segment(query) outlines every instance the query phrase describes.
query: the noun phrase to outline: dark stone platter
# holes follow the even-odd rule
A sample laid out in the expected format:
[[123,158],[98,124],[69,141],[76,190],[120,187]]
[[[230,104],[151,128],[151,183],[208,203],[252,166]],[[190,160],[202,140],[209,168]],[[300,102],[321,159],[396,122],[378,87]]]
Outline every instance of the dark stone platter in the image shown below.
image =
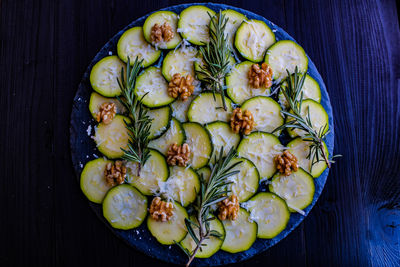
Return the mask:
[[[84,74],[75,96],[71,115],[70,138],[71,151],[73,164],[76,174],[78,180],[85,164],[89,161],[102,156],[97,150],[94,142],[90,136],[94,134],[93,130],[96,123],[92,118],[88,109],[89,98],[92,91],[89,80],[89,75],[93,65],[101,59],[111,53],[116,55],[116,45],[120,36],[126,30],[134,26],[142,26],[147,15],[132,22],[121,31],[116,34],[99,52],[92,61]],[[322,192],[324,186],[327,179],[329,170],[327,168],[319,178],[315,179],[315,194],[312,204],[304,210],[305,216],[296,213],[292,213],[287,228],[276,237],[270,240],[258,239],[249,250],[240,253],[232,254],[222,251],[220,251],[208,259],[195,259],[192,266],[211,266],[220,265],[238,262],[249,258],[266,250],[277,243],[284,238],[302,222],[315,204]],[[143,252],[148,255],[167,262],[181,264],[185,263],[187,259],[184,253],[176,246],[165,246],[160,244],[152,237],[145,224],[136,229],[125,231],[112,228],[103,217],[102,212],[101,205],[94,204],[89,202],[92,208],[100,219],[119,237],[136,249]],[[329,116],[329,124],[330,132],[325,141],[330,154],[333,154],[334,142],[334,129],[332,111],[329,96],[324,83],[313,62],[309,58],[308,74],[312,76],[319,84],[321,88],[322,104]],[[266,19],[260,16],[248,11],[230,6],[221,4],[206,3],[202,4],[216,11],[223,9],[232,9],[244,14],[250,19],[256,19],[264,21],[275,33],[277,40],[295,40],[278,26]],[[184,4],[166,8],[160,10],[169,10],[178,14],[187,7],[195,4]]]

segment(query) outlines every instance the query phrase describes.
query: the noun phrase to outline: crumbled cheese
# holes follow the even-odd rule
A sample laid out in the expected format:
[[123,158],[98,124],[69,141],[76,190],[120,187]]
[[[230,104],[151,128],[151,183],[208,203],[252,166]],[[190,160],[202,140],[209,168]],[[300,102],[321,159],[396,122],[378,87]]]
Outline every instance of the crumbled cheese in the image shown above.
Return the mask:
[[92,136],[91,135],[92,126],[90,125],[89,124],[86,130],[88,136]]

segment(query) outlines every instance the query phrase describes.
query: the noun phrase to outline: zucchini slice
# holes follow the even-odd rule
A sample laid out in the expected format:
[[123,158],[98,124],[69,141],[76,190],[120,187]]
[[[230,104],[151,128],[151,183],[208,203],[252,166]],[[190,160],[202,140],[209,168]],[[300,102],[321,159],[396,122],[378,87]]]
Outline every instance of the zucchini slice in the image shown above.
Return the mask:
[[263,21],[257,20],[245,20],[236,31],[235,40],[235,47],[243,57],[251,61],[256,62],[260,62],[263,60],[265,53],[270,46],[276,42],[275,35],[269,27]]
[[223,106],[220,93],[215,93],[215,100],[212,92],[205,92],[197,96],[191,103],[187,114],[189,121],[193,122],[197,122],[201,124],[209,123],[215,121],[225,121],[225,122],[229,121],[232,111],[232,104],[231,100],[226,97],[225,98],[227,109],[226,111],[222,108]]
[[151,234],[156,238],[159,243],[166,245],[171,245],[177,242],[182,241],[185,236],[187,232],[185,222],[185,218],[189,218],[187,212],[178,202],[174,202],[173,216],[171,217],[169,221],[164,222],[155,220],[150,216],[147,217],[147,226]]
[[147,198],[144,196],[137,190],[133,187],[127,184],[123,184],[112,188],[107,194],[103,202],[103,214],[105,218],[110,224],[113,228],[125,230],[132,229],[137,227],[141,225],[145,218],[147,214]]
[[153,119],[150,130],[150,134],[149,139],[154,139],[160,136],[166,132],[168,130],[172,116],[172,112],[170,106],[166,106],[158,109],[153,109],[148,111],[148,116],[152,119]]
[[189,98],[185,101],[180,100],[182,99],[178,99],[171,104],[172,114],[172,116],[179,120],[180,122],[184,122],[188,121],[187,118],[187,112],[191,103],[194,98],[194,96],[192,95],[188,97]]
[[116,107],[117,114],[123,114],[126,112],[126,108],[122,105],[118,99],[114,98],[106,98],[95,92],[92,92],[90,97],[89,106],[89,110],[93,118],[96,119],[98,113],[101,105],[106,102],[110,103],[114,103]]
[[259,173],[262,178],[269,178],[276,172],[276,168],[273,159],[276,155],[282,153],[283,147],[278,139],[275,135],[263,132],[254,132],[247,136],[243,138],[238,147],[238,153],[240,157],[246,158],[252,161],[258,169]]
[[198,174],[190,167],[184,167],[174,166],[170,168],[170,175],[166,182],[160,182],[160,194],[168,199],[172,199],[178,202],[185,207],[190,204],[195,200],[197,196],[197,192],[200,192],[200,182]]
[[108,163],[112,163],[113,161],[101,158],[100,158],[87,162],[81,174],[80,181],[80,186],[82,191],[89,200],[95,203],[101,204],[106,194],[111,187],[108,185],[104,176],[104,171]]
[[[214,254],[221,248],[223,241],[225,237],[225,231],[223,225],[219,219],[216,218],[210,221],[210,230],[214,230],[221,234],[222,238],[220,239],[216,237],[211,237],[203,242],[204,246],[202,246],[202,250],[200,250],[196,253],[195,258],[209,258]],[[189,233],[188,233],[184,239],[179,243],[190,252],[191,252],[195,249],[196,245],[195,241],[194,241]],[[198,228],[193,226],[194,231],[197,238],[199,238],[198,233]],[[194,215],[189,218],[194,222],[198,222]]]
[[207,130],[203,128],[200,124],[193,122],[183,123],[182,125],[184,129],[186,137],[186,143],[188,144],[191,151],[190,160],[190,166],[195,169],[200,168],[204,166],[208,163],[213,151],[213,147],[210,134]]
[[306,54],[303,48],[296,43],[290,40],[283,40],[277,42],[269,48],[265,56],[265,62],[272,68],[273,74],[273,80],[281,81],[288,76],[286,70],[288,70],[290,74],[294,73],[295,67],[298,66],[298,71],[302,73],[306,73],[308,68],[308,59]]
[[[149,16],[148,16],[143,25],[143,30],[144,36],[147,42],[152,43],[156,47],[163,49],[172,49],[176,47],[182,40],[180,36],[177,31],[178,14],[170,11],[159,11],[153,13]],[[174,33],[174,37],[167,42],[153,43],[151,39],[151,31],[154,25],[157,24],[160,26],[165,23],[167,23],[172,29]]]
[[[249,110],[253,115],[255,126],[252,131],[262,131],[272,133],[273,130],[280,126],[284,123],[284,119],[281,113],[281,108],[279,104],[270,97],[261,96],[257,96],[247,100],[241,106],[242,110]],[[274,134],[279,136],[279,131]]]
[[106,97],[113,97],[117,96],[121,94],[121,90],[118,83],[117,78],[120,79],[121,73],[122,68],[126,69],[126,65],[116,56],[107,56],[95,64],[92,69],[90,75],[90,82],[93,89],[100,94]]
[[275,194],[267,192],[261,192],[252,198],[245,204],[246,208],[250,211],[250,220],[255,221],[258,226],[257,237],[265,239],[271,239],[275,237],[285,229],[290,218],[290,212],[285,201]]
[[149,147],[156,149],[165,155],[166,155],[170,146],[175,143],[178,145],[182,145],[185,139],[185,135],[184,130],[180,122],[174,118],[172,117],[170,124],[170,126],[166,132],[161,136],[160,137],[149,142]]
[[214,145],[214,152],[211,158],[211,162],[215,164],[215,156],[219,156],[220,151],[222,147],[224,147],[223,156],[226,156],[231,147],[236,148],[240,141],[240,135],[235,133],[231,130],[230,125],[225,122],[218,121],[211,123],[207,124],[205,127],[209,132],[211,136],[213,147]]
[[230,75],[226,77],[227,94],[232,100],[234,102],[238,104],[242,104],[246,100],[251,98],[255,96],[270,96],[270,88],[252,88],[249,84],[248,73],[251,67],[254,63],[249,61],[245,61],[232,68]]
[[[309,115],[314,130],[319,131],[323,128],[322,134],[328,133],[329,127],[329,119],[328,115],[325,110],[321,104],[311,99],[307,99],[302,102],[301,109],[301,116],[306,117]],[[291,137],[302,136],[306,134],[303,130],[288,128],[287,131]],[[286,122],[291,121],[294,119],[288,116],[287,115]]]
[[[315,178],[319,177],[322,173],[327,167],[327,164],[322,160],[318,162],[313,165],[312,164],[311,160],[306,157],[309,155],[311,142],[309,141],[305,141],[298,137],[287,144],[288,150],[290,152],[298,159],[298,163],[301,168],[308,172]],[[323,141],[324,151],[329,159],[329,152],[325,143]]]
[[128,124],[131,120],[127,117],[120,115],[116,115],[113,120],[109,124],[99,123],[95,129],[95,134],[94,139],[96,143],[98,150],[104,155],[108,158],[113,159],[122,157],[124,153],[120,148],[128,149],[129,132],[126,128],[125,120]]
[[169,104],[175,100],[175,98],[169,96],[168,91],[168,85],[167,81],[163,77],[160,69],[155,67],[150,67],[145,69],[143,73],[138,76],[135,87],[135,95],[139,97],[139,99],[143,98],[142,102],[146,107],[152,108],[164,106]]
[[159,191],[159,183],[166,181],[169,175],[169,169],[166,161],[163,155],[159,152],[150,148],[150,156],[143,166],[141,168],[140,172],[140,176],[137,176],[137,168],[138,166],[136,162],[129,161],[126,165],[127,169],[127,182],[132,185],[139,190],[142,194],[147,195],[152,195]]
[[124,32],[118,41],[117,46],[117,53],[120,59],[126,63],[127,63],[129,56],[131,65],[133,65],[136,58],[143,59],[142,65],[146,68],[156,62],[159,58],[161,54],[161,50],[158,50],[145,40],[143,33],[142,27],[134,27]]
[[260,178],[259,173],[255,165],[249,160],[245,158],[234,158],[231,164],[241,161],[241,163],[235,167],[232,171],[240,170],[238,171],[240,172],[227,178],[227,180],[233,182],[229,186],[229,188],[233,194],[235,194],[238,198],[239,202],[245,202],[257,192],[259,185]]
[[[302,88],[303,96],[303,100],[307,99],[311,99],[319,103],[321,102],[321,92],[320,87],[316,80],[311,77],[310,75],[306,74],[306,77]],[[279,101],[282,106],[286,109],[289,109],[289,104],[288,104],[284,95],[281,88],[279,95]],[[285,81],[282,85],[282,87],[286,87],[287,86],[287,82]],[[298,98],[299,100],[300,98],[300,94]]]
[[312,202],[314,196],[315,188],[314,184],[313,177],[305,171],[300,168],[296,172],[292,172],[292,174],[288,176],[282,175],[279,173],[275,174],[272,181],[269,185],[269,190],[284,199],[289,208],[290,212],[298,212],[304,215],[304,213],[302,210],[309,206]]
[[234,51],[234,38],[237,30],[242,23],[243,21],[247,19],[246,16],[241,13],[238,12],[231,9],[226,9],[228,10],[223,10],[222,13],[228,20],[224,32],[230,47],[231,51]]
[[248,220],[250,219],[250,215],[245,209],[241,208],[239,210],[237,219],[233,221],[231,220],[223,220],[222,223],[224,227],[225,231],[225,238],[221,248],[223,250],[232,253],[236,253],[248,250],[252,245],[255,241],[257,237],[257,225],[255,222]]
[[180,13],[180,17],[178,23],[178,31],[184,39],[186,39],[191,43],[197,45],[203,45],[209,42],[209,31],[208,27],[210,23],[211,18],[209,17],[215,15],[214,11],[204,6],[200,5],[194,5],[185,9]]
[[162,73],[167,81],[171,81],[174,74],[178,73],[186,77],[189,73],[193,77],[195,77],[194,68],[194,62],[198,60],[197,56],[197,49],[193,47],[189,46],[187,47],[182,47],[178,49],[169,51],[165,57],[163,61],[162,68]]
[[210,167],[206,166],[204,167],[203,167],[195,171],[198,173],[200,179],[201,175],[205,181],[208,182],[209,179],[211,175],[211,171]]

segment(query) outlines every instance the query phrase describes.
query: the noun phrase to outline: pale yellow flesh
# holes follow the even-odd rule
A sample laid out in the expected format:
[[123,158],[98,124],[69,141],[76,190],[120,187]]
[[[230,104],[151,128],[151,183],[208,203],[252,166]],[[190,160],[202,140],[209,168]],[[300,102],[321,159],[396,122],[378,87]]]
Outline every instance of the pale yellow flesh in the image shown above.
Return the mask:
[[229,185],[229,188],[233,194],[237,196],[240,203],[241,202],[246,200],[250,197],[255,194],[258,188],[259,182],[259,175],[256,167],[247,160],[246,159],[236,158],[231,161],[231,164],[235,164],[237,162],[241,161],[241,163],[231,170],[240,172],[227,178],[227,180],[233,182],[233,183]]
[[195,78],[194,66],[194,62],[198,60],[196,57],[197,49],[193,47],[183,47],[185,48],[180,48],[176,50],[173,50],[169,52],[164,60],[163,71],[164,75],[169,82],[172,79],[173,75],[177,73],[181,74],[181,76],[185,76],[190,75]]
[[218,122],[217,123],[213,123],[205,126],[210,133],[214,147],[213,155],[211,158],[211,162],[215,163],[215,155],[219,158],[221,148],[224,147],[223,156],[226,156],[231,147],[236,148],[239,143],[240,139],[240,135],[233,132],[230,127],[228,123]]
[[114,98],[106,98],[95,92],[92,92],[90,99],[89,109],[92,115],[92,117],[96,119],[97,115],[99,112],[100,106],[104,103],[111,103],[115,104],[117,114],[122,114],[127,111],[126,110],[125,108],[118,99]]
[[215,102],[212,93],[202,93],[198,97],[194,99],[190,107],[189,113],[190,115],[189,120],[200,123],[200,124],[204,124],[216,121],[220,121],[229,122],[232,111],[231,103],[226,97],[225,100],[226,100],[227,112],[222,108],[223,106],[220,94],[215,94],[216,99]]
[[149,147],[153,148],[159,151],[165,155],[166,155],[169,148],[172,144],[176,143],[177,145],[181,145],[183,142],[184,136],[184,132],[179,122],[174,118],[171,121],[169,129],[160,137],[151,141],[149,144]]

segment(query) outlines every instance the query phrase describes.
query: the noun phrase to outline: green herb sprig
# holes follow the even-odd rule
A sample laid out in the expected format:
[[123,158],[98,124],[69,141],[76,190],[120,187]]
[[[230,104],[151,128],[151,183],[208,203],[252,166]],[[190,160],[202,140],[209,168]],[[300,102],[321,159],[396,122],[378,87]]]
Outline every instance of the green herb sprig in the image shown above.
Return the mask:
[[147,114],[149,112],[143,106],[142,101],[145,95],[139,99],[134,92],[137,77],[141,68],[143,60],[139,60],[137,56],[132,67],[130,64],[130,58],[128,56],[126,71],[125,73],[123,67],[121,71],[121,78],[117,80],[122,93],[122,97],[117,97],[120,102],[125,106],[129,113],[130,121],[124,121],[128,130],[129,140],[127,150],[122,148],[121,149],[124,153],[122,158],[127,160],[136,162],[138,164],[137,175],[140,176],[140,172],[142,167],[150,156],[150,151],[148,147],[150,131],[152,120]]
[[306,115],[302,115],[301,111],[303,100],[303,94],[302,89],[306,75],[302,75],[298,70],[297,65],[294,72],[292,75],[286,70],[288,75],[286,79],[287,86],[280,86],[285,98],[289,105],[291,111],[280,111],[287,116],[293,118],[274,130],[273,132],[279,131],[288,128],[295,128],[306,132],[306,134],[300,137],[305,141],[309,141],[311,142],[309,154],[307,155],[307,159],[311,160],[311,169],[317,163],[321,161],[325,161],[329,169],[331,167],[332,159],[333,157],[337,157],[341,155],[333,156],[330,160],[325,152],[323,141],[326,137],[330,130],[326,131],[328,125],[326,124],[318,130],[314,130],[311,120],[308,106],[306,110]]
[[196,73],[202,77],[202,81],[206,84],[206,89],[213,91],[214,100],[216,100],[215,93],[220,93],[224,110],[227,110],[225,98],[224,85],[225,78],[230,70],[230,52],[228,42],[224,32],[228,19],[220,11],[218,15],[213,16],[209,13],[207,14],[211,17],[211,22],[208,28],[209,28],[210,41],[205,46],[201,46],[199,49],[200,54],[204,62],[204,65],[200,66],[200,70],[196,70]]
[[215,164],[212,168],[211,174],[207,183],[201,176],[201,184],[200,191],[197,197],[195,207],[197,223],[189,219],[185,219],[186,228],[191,237],[197,245],[193,251],[189,251],[180,244],[176,242],[175,243],[185,252],[189,259],[186,266],[189,266],[193,260],[197,252],[202,250],[203,242],[211,237],[222,238],[222,234],[215,230],[210,230],[210,222],[216,218],[210,214],[211,210],[211,206],[227,198],[227,195],[230,191],[227,186],[232,183],[227,178],[238,173],[239,170],[232,171],[241,161],[230,164],[232,160],[236,155],[236,152],[232,147],[225,158],[223,155],[223,147],[222,147],[219,154],[219,158],[215,157]]

